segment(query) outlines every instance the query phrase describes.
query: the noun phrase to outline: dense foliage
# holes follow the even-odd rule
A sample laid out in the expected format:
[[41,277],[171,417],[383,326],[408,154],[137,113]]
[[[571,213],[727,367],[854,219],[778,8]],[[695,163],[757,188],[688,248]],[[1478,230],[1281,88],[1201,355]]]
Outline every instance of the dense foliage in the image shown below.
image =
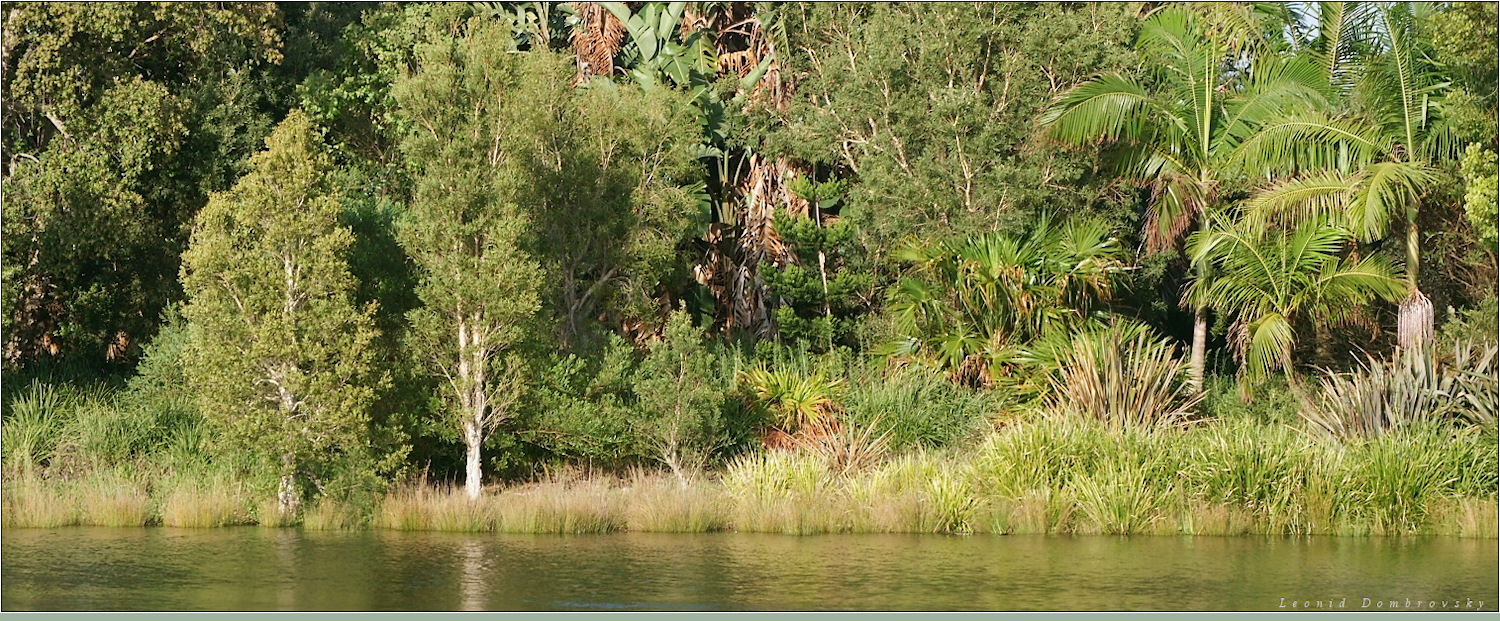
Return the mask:
[[[3,221],[4,471],[65,481],[119,467],[170,495],[232,483],[276,501],[262,523],[296,519],[301,500],[352,502],[411,479],[463,482],[474,500],[487,479],[524,480],[567,467],[670,469],[683,494],[704,471],[734,476],[809,455],[841,474],[900,469],[910,451],[963,451],[1060,429],[1053,419],[1087,418],[1100,438],[1153,438],[1188,425],[1253,419],[1255,434],[1291,424],[1329,442],[1438,445],[1441,434],[1495,434],[1497,12],[1491,3],[1373,3],[489,3],[20,3],[3,8]],[[1144,474],[1129,468],[1066,483],[1086,506]],[[931,495],[958,499],[966,488],[933,472]],[[1278,435],[1278,451],[1313,451]]]

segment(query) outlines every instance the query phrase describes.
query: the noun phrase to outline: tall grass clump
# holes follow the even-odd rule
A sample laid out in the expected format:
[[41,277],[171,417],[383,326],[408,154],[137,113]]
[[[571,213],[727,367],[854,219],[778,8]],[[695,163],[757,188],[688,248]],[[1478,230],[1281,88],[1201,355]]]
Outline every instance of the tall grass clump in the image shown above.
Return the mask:
[[969,445],[982,438],[997,407],[995,393],[976,389],[949,381],[940,370],[920,365],[910,365],[887,369],[881,364],[857,369],[844,398],[843,420],[856,426],[872,428],[886,437],[891,451],[900,452],[924,448],[931,449]]
[[628,485],[620,491],[626,530],[646,532],[699,533],[725,530],[730,520],[726,499],[720,487],[700,479],[692,479],[686,484],[637,471],[628,480]]
[[980,489],[1008,497],[1018,497],[1039,489],[1055,490],[1062,488],[1076,471],[1089,471],[1105,456],[1110,448],[1110,435],[1102,425],[1092,421],[1068,418],[1041,418],[1000,429],[974,452],[975,475],[979,478]]
[[733,528],[746,532],[777,532],[789,534],[805,534],[835,532],[843,529],[846,515],[827,463],[814,454],[783,450],[775,450],[757,454],[743,456],[730,463],[721,480],[733,505]]
[[78,511],[73,499],[56,482],[44,480],[34,475],[20,475],[6,480],[3,490],[3,498],[0,502],[0,519],[5,527],[34,528],[48,528],[78,525]]
[[1164,509],[1172,492],[1173,481],[1157,479],[1148,464],[1134,463],[1127,460],[1112,460],[1102,467],[1087,473],[1078,473],[1071,484],[1078,508],[1085,521],[1082,531],[1109,534],[1131,534],[1144,533],[1164,517]]
[[37,466],[49,460],[57,447],[62,430],[65,424],[64,412],[71,404],[61,390],[49,384],[34,381],[24,392],[9,403],[3,419],[0,423],[0,449],[3,453],[3,462],[5,471],[29,473]]
[[1100,328],[1086,329],[1074,336],[1071,345],[1057,354],[1058,371],[1050,378],[1050,388],[1043,401],[1050,411],[1074,414],[1101,421],[1116,431],[1128,427],[1168,425],[1185,421],[1192,417],[1202,397],[1186,380],[1187,364],[1175,356],[1175,346],[1129,324],[1120,323]]
[[488,497],[472,500],[459,490],[416,483],[397,488],[382,498],[374,515],[373,525],[379,528],[410,531],[488,532],[494,530],[494,522],[489,514],[492,499]]
[[323,496],[316,502],[305,508],[302,517],[302,527],[307,530],[347,530],[363,528],[369,524],[370,516],[354,505]]
[[1185,462],[1189,465],[1180,474],[1184,483],[1193,493],[1193,499],[1211,506],[1232,506],[1252,514],[1279,532],[1300,520],[1300,504],[1306,497],[1305,482],[1322,447],[1307,437],[1284,425],[1266,425],[1247,420],[1209,422],[1182,439],[1187,452]]
[[606,480],[596,478],[568,481],[554,480],[502,491],[492,503],[496,513],[495,529],[499,532],[537,534],[602,534],[624,529],[625,519]]
[[165,493],[161,500],[161,522],[163,526],[192,528],[205,527],[214,527],[252,523],[251,508],[243,483],[223,476],[213,476],[202,474],[179,474],[164,482]]
[[118,527],[146,525],[151,516],[151,499],[145,483],[128,474],[111,471],[98,471],[83,479],[73,483],[73,487],[78,505],[79,524],[84,525]]

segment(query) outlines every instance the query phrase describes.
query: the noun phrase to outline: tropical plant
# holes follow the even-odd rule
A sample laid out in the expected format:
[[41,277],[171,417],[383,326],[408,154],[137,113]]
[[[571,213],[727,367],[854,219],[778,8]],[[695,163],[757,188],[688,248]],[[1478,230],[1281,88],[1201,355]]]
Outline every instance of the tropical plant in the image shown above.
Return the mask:
[[1341,256],[1351,236],[1346,230],[1326,224],[1306,223],[1293,230],[1278,229],[1258,232],[1217,219],[1213,230],[1193,234],[1188,243],[1193,263],[1212,266],[1214,279],[1194,281],[1185,295],[1196,304],[1220,310],[1236,318],[1228,334],[1233,351],[1250,378],[1260,378],[1280,367],[1290,375],[1297,321],[1308,320],[1337,324],[1351,319],[1372,300],[1396,301],[1403,295],[1399,268],[1383,255],[1374,254],[1359,258]]
[[1421,239],[1417,222],[1423,193],[1436,181],[1438,164],[1457,155],[1456,126],[1444,113],[1449,84],[1430,53],[1431,43],[1422,26],[1435,9],[1430,3],[1402,2],[1309,9],[1342,14],[1331,33],[1319,36],[1315,48],[1325,71],[1336,77],[1333,105],[1306,109],[1266,123],[1243,159],[1264,161],[1269,154],[1296,160],[1307,173],[1268,184],[1247,207],[1256,222],[1277,218],[1299,221],[1318,219],[1349,228],[1361,242],[1384,237],[1394,220],[1405,218],[1406,295],[1399,305],[1398,340],[1403,347],[1413,347],[1433,337],[1433,307],[1418,286]]
[[1203,396],[1186,381],[1184,362],[1175,355],[1176,348],[1166,340],[1133,328],[1130,324],[1116,324],[1101,329],[1082,331],[1074,339],[1070,348],[1059,355],[1057,373],[1049,378],[1050,390],[1043,400],[1045,410],[1083,416],[1098,420],[1117,430],[1134,427],[1147,427],[1180,423],[1192,416]]
[[1312,426],[1340,438],[1370,438],[1400,427],[1422,421],[1436,421],[1453,418],[1476,424],[1494,424],[1500,393],[1496,346],[1461,342],[1448,351],[1440,351],[1430,343],[1420,348],[1403,348],[1386,360],[1370,357],[1362,367],[1350,373],[1329,373],[1322,379],[1322,389],[1316,402],[1303,410],[1304,416]]
[[890,309],[901,337],[879,350],[886,355],[925,360],[949,372],[957,380],[989,385],[1005,366],[1015,362],[1026,344],[1051,330],[1077,325],[1114,296],[1117,277],[1126,271],[1125,254],[1105,223],[1095,219],[1073,219],[1062,223],[1044,214],[1027,235],[1015,236],[993,233],[935,243],[908,245],[899,256],[911,265],[909,276],[902,278],[890,292]]
[[[1262,124],[1319,97],[1328,88],[1320,70],[1306,59],[1248,55],[1266,44],[1253,9],[1221,9],[1203,16],[1188,8],[1168,5],[1145,19],[1136,45],[1155,70],[1151,83],[1119,73],[1106,73],[1074,87],[1041,117],[1041,123],[1056,140],[1077,144],[1106,140],[1125,146],[1119,165],[1125,176],[1150,187],[1153,196],[1145,231],[1147,251],[1155,252],[1173,248],[1196,220],[1200,231],[1208,227],[1208,217],[1223,205],[1222,189],[1249,161],[1267,167],[1286,159],[1286,147],[1253,140]],[[1192,382],[1201,390],[1204,371],[1208,308],[1197,302],[1193,307],[1195,317],[1190,367]],[[1198,264],[1197,281],[1209,280],[1207,264]],[[1240,61],[1251,58],[1248,68]]]
[[839,408],[838,400],[846,384],[841,378],[830,377],[821,369],[805,374],[793,369],[773,369],[761,364],[742,372],[739,382],[749,392],[753,407],[769,415],[773,425],[785,434],[796,434],[802,431],[814,432],[832,423]]

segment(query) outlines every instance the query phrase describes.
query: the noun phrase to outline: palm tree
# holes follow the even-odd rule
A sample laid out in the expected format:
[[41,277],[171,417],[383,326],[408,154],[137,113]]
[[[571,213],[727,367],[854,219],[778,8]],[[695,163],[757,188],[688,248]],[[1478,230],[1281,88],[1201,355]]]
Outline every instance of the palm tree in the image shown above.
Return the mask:
[[1361,306],[1375,299],[1396,301],[1406,293],[1399,269],[1386,256],[1372,255],[1357,259],[1344,256],[1342,251],[1352,235],[1347,229],[1321,223],[1305,223],[1293,229],[1267,229],[1243,222],[1233,225],[1214,217],[1215,225],[1210,231],[1196,233],[1189,238],[1189,252],[1195,264],[1212,264],[1215,278],[1193,282],[1186,295],[1197,304],[1213,307],[1236,317],[1229,331],[1231,343],[1244,371],[1252,378],[1260,378],[1281,367],[1289,375],[1295,343],[1295,323],[1305,319],[1333,323],[1348,322]]
[[934,244],[907,246],[898,257],[912,265],[911,272],[891,290],[891,309],[902,338],[881,349],[886,355],[924,359],[951,373],[955,379],[985,384],[993,380],[999,365],[1019,360],[1027,344],[1057,329],[1077,326],[1113,295],[1116,276],[1126,271],[1124,252],[1102,221],[1087,218],[1059,224],[1045,215],[1026,237],[1016,237],[993,233]]
[[1457,156],[1454,128],[1442,116],[1446,82],[1429,55],[1419,25],[1432,8],[1424,3],[1365,5],[1354,3],[1323,3],[1314,10],[1341,18],[1315,40],[1307,55],[1320,59],[1327,74],[1336,77],[1335,108],[1290,115],[1267,124],[1252,141],[1267,151],[1292,152],[1307,173],[1266,185],[1248,205],[1247,213],[1258,222],[1320,220],[1348,228],[1360,242],[1374,241],[1386,235],[1396,219],[1405,218],[1406,294],[1399,304],[1398,341],[1402,347],[1414,347],[1433,336],[1433,308],[1418,286],[1421,244],[1417,221],[1422,193],[1435,180],[1438,161]]
[[[1208,17],[1174,5],[1155,12],[1145,20],[1136,45],[1155,72],[1151,89],[1132,77],[1116,73],[1102,74],[1071,89],[1040,118],[1051,137],[1074,145],[1106,140],[1127,147],[1121,166],[1126,178],[1148,186],[1153,191],[1146,232],[1147,251],[1154,252],[1175,248],[1195,220],[1202,231],[1221,203],[1220,188],[1252,163],[1267,169],[1284,160],[1289,146],[1249,140],[1265,122],[1309,102],[1319,101],[1327,87],[1321,71],[1306,58],[1265,57],[1246,64],[1266,43],[1256,16],[1244,10],[1215,9]],[[1190,362],[1190,380],[1200,391],[1203,382],[1208,309],[1200,304],[1193,307],[1195,317]],[[1207,280],[1207,264],[1199,264],[1197,281]]]

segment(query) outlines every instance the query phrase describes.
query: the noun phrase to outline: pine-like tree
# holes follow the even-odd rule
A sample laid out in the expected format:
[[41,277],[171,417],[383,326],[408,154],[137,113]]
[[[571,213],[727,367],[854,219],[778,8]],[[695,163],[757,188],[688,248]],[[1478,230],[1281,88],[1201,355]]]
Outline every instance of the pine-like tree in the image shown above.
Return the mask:
[[214,195],[197,217],[190,244],[183,257],[182,280],[189,300],[184,313],[189,322],[192,345],[185,369],[203,411],[235,442],[274,462],[278,468],[280,508],[287,516],[299,507],[302,495],[299,480],[313,464],[368,443],[369,408],[380,379],[372,363],[373,307],[358,308],[354,299],[356,283],[346,260],[353,236],[340,222],[342,204],[328,176],[332,164],[307,116],[295,110],[274,130],[264,151],[250,159],[250,170],[231,190]]

